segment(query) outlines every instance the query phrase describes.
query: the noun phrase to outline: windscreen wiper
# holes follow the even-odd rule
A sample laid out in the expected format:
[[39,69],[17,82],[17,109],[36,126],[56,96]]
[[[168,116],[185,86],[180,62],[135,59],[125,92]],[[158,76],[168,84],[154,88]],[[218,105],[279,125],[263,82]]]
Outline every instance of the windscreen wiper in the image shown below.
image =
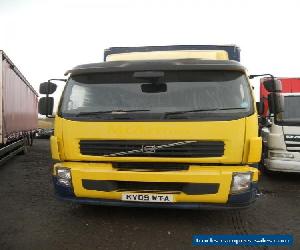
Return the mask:
[[189,113],[198,112],[212,111],[227,110],[241,109],[245,109],[247,108],[239,107],[229,107],[227,108],[222,108],[206,109],[198,109],[190,110],[178,111],[170,112],[166,112],[164,115],[165,118],[169,116],[169,115],[173,115]]
[[76,117],[83,116],[105,114],[124,114],[132,112],[136,112],[151,111],[147,109],[138,109],[128,110],[124,110],[118,109],[120,110],[110,110],[102,111],[86,112],[81,112],[77,114],[76,113]]

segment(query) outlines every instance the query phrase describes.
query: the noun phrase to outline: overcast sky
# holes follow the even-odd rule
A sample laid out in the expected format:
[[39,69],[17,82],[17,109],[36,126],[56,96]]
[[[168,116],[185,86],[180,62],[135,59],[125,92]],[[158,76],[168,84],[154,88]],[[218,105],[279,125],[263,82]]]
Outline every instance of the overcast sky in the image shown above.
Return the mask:
[[137,0],[59,0],[44,1],[32,0],[0,0],[0,49],[4,50],[34,87],[38,89],[38,84],[51,78],[61,78],[66,70],[80,64],[103,61],[103,50],[108,47],[115,46],[167,45],[174,44],[237,44],[241,49],[241,62],[252,74],[261,73],[271,73],[277,76],[293,77],[300,76],[300,38],[299,34],[300,18],[300,1],[294,0],[286,0],[282,1],[272,0],[187,0],[180,1],[172,0],[153,0],[149,1]]

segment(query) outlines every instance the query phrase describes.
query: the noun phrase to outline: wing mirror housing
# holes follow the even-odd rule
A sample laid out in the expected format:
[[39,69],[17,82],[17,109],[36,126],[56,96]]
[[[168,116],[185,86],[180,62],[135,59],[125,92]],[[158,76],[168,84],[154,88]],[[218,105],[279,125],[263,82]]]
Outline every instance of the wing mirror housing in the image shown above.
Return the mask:
[[282,86],[281,81],[277,79],[272,75],[268,74],[263,74],[265,75],[255,75],[258,76],[270,75],[270,77],[263,79],[263,84],[265,89],[269,92],[268,97],[268,103],[270,114],[274,114],[276,116],[284,111],[284,102],[282,94],[281,95],[282,90]]
[[268,92],[281,92],[282,90],[282,85],[280,80],[273,78],[268,78],[263,81],[263,84],[265,88]]
[[[268,96],[269,116],[274,115],[274,120],[275,124],[279,124],[280,121],[284,110],[284,98],[282,94],[281,95],[282,90],[282,86],[281,81],[277,79],[271,74],[259,74],[257,75],[250,75],[249,78],[252,79],[256,77],[268,76],[267,78],[263,78],[263,84],[265,89],[269,92]],[[261,112],[258,108],[258,112]]]
[[47,97],[42,97],[39,99],[38,106],[38,110],[39,114],[44,115],[47,117],[52,117],[53,113],[54,102],[54,98],[53,97],[49,97],[49,95],[54,93],[56,91],[57,87],[57,85],[49,80],[48,82],[41,83],[39,89],[40,94],[45,94],[46,96]]
[[43,94],[48,95],[52,94],[56,91],[57,87],[57,85],[56,84],[49,81],[47,82],[41,83],[39,89],[40,94]]
[[55,98],[51,97],[46,96],[48,97],[43,97],[39,99],[38,106],[38,110],[39,114],[44,115],[48,117],[48,116],[52,116],[53,112],[54,103],[54,99]]
[[284,110],[284,98],[282,94],[280,93],[273,93],[275,92],[268,94],[268,101],[270,113],[277,114],[282,113]]
[[56,90],[57,89],[57,85],[51,81],[61,81],[65,82],[68,80],[66,79],[51,79],[46,82],[40,84],[39,89],[40,94],[42,94],[46,95],[46,97],[42,97],[39,99],[38,106],[38,110],[39,114],[47,116],[49,118],[53,118],[53,115],[54,99],[53,97],[49,97],[49,95],[53,94]]

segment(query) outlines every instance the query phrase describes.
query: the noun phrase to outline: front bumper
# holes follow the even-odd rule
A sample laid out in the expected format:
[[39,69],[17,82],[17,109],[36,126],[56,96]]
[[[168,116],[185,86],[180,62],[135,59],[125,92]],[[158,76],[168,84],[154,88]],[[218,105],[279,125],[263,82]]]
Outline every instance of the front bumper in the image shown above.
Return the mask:
[[[151,172],[114,171],[108,163],[63,163],[58,165],[70,168],[72,172],[72,186],[68,187],[62,186],[57,180],[54,174],[53,179],[56,196],[63,200],[86,204],[133,207],[177,208],[188,209],[225,209],[244,208],[249,206],[256,200],[258,192],[257,183],[257,170],[253,168],[245,166],[217,166],[213,167],[193,166],[187,171]],[[83,179],[92,179],[102,181],[112,180],[119,181],[128,181],[149,182],[153,181],[170,183],[168,182],[207,183],[219,183],[219,190],[215,193],[199,195],[189,195],[185,193],[174,194],[176,202],[168,203],[162,203],[122,201],[120,198],[122,192],[114,191],[104,191],[88,190],[84,188]],[[247,192],[236,194],[229,194],[233,172],[246,171],[254,171],[255,178],[250,188]]]
[[[180,209],[194,209],[213,210],[236,209],[242,209],[248,207],[255,202],[258,196],[258,189],[256,184],[253,184],[251,190],[242,194],[230,195],[227,203],[222,204],[208,203],[187,202],[173,203],[160,203],[138,202],[132,202],[116,200],[108,199],[104,199],[84,198],[76,197],[70,188],[66,188],[63,190],[58,184],[54,184],[56,197],[60,200],[72,202],[81,204],[98,205],[109,206],[132,207],[140,207],[157,208]],[[54,183],[56,182],[54,177]]]
[[271,159],[265,159],[265,167],[269,170],[273,171],[286,172],[296,172],[300,173],[300,162],[298,161],[287,160]]

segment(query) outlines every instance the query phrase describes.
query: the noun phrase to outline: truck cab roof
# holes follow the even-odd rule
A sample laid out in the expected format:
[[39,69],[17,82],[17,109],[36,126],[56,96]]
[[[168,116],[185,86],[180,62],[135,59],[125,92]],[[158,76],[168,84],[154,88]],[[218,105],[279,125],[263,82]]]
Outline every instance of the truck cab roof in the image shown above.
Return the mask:
[[65,75],[71,74],[72,75],[107,72],[115,72],[138,71],[145,71],[152,70],[150,71],[163,70],[167,71],[176,70],[224,70],[245,71],[245,67],[240,64],[239,62],[231,60],[214,60],[192,59],[177,59],[175,60],[141,60],[133,61],[135,60],[125,61],[113,61],[109,62],[95,63],[79,65],[70,70],[65,73]]
[[[153,54],[159,54],[159,56],[163,55],[164,58],[169,53],[168,59],[174,59],[179,54],[185,54],[186,58],[193,58],[187,54],[194,54],[194,58],[211,59],[211,56],[208,56],[209,52],[215,54],[215,59],[219,59],[240,61],[240,48],[237,46],[232,44],[230,45],[177,45],[155,46],[150,46],[128,47],[113,47],[109,48],[104,51],[104,61],[114,61],[119,58],[137,58],[146,57],[151,58],[151,57],[155,58],[157,56],[153,56]],[[222,52],[216,54],[212,52]],[[200,55],[202,51],[204,54]],[[200,52],[199,56],[197,54]],[[172,55],[170,58],[170,53]]]

